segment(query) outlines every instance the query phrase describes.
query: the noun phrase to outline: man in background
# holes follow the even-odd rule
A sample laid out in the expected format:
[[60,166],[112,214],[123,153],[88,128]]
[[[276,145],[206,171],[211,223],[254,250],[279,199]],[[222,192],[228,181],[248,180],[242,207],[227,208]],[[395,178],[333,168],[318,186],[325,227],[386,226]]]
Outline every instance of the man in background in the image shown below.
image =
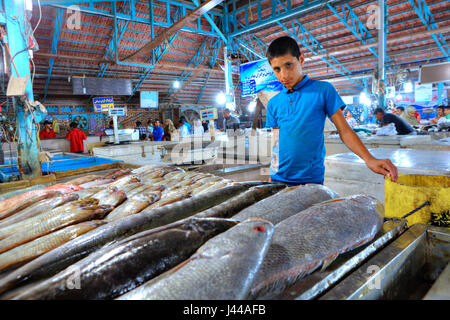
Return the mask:
[[223,111],[224,120],[223,121],[223,129],[224,131],[231,130],[235,130],[239,129],[240,125],[240,121],[238,117],[231,114],[231,111],[227,108],[226,107]]
[[153,128],[153,141],[162,141],[163,135],[164,135],[164,131],[159,120],[160,119],[155,119],[154,125]]
[[84,149],[83,140],[86,140],[86,136],[85,133],[77,128],[77,124],[75,122],[71,122],[70,126],[71,130],[68,134],[67,133],[66,139],[70,141],[70,152],[75,153],[83,153]]
[[56,138],[56,135],[52,128],[52,123],[49,121],[45,120],[44,123],[44,128],[40,133],[39,138],[42,139],[49,139]]
[[381,108],[376,108],[374,112],[374,114],[376,118],[381,124],[381,126],[385,126],[391,123],[394,123],[396,130],[398,135],[404,135],[413,133],[415,131],[407,122],[397,115],[395,114],[389,113],[385,113],[383,109]]
[[147,136],[147,128],[141,125],[143,124],[139,121],[136,121],[136,125],[135,130],[136,128],[139,132],[139,139],[141,140],[145,140]]

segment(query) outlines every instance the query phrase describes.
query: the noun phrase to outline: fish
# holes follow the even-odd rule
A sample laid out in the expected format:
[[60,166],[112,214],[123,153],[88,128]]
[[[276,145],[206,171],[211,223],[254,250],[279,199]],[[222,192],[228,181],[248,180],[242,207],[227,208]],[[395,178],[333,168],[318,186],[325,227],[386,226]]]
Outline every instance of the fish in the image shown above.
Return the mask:
[[71,193],[77,195],[79,200],[90,197],[95,194],[103,190],[104,190],[104,188],[96,187],[92,187],[94,188],[89,188],[78,191]]
[[131,174],[131,169],[118,169],[120,170],[116,170],[109,173],[102,177],[105,179],[112,179],[117,180],[117,179],[127,175]]
[[195,254],[175,267],[138,287],[116,298],[118,300],[242,300],[247,298],[256,273],[259,269],[267,252],[273,233],[273,223],[260,219],[253,218],[244,221],[211,239],[198,249]]
[[312,206],[286,219],[275,225],[273,239],[262,266],[257,275],[251,291],[250,299],[272,299],[281,293],[297,281],[310,274],[320,267],[324,270],[341,254],[363,245],[371,241],[382,227],[384,216],[384,207],[376,198],[366,195],[356,195],[348,197],[326,201]]
[[38,189],[14,196],[10,198],[0,201],[0,219],[6,218],[32,205],[33,204],[46,199],[55,197],[61,194],[61,192],[54,190],[42,189]]
[[67,193],[71,193],[77,191],[82,190],[83,188],[79,186],[71,184],[72,185],[64,184],[57,184],[50,186],[46,187],[46,190],[53,190],[58,191],[65,194]]
[[97,175],[88,175],[84,176],[70,180],[62,184],[65,185],[79,185],[84,184],[97,179],[101,178],[101,176]]
[[61,245],[66,242],[79,236],[97,227],[106,223],[106,221],[100,220],[93,220],[84,222],[66,227],[36,239],[7,251],[0,254],[0,271],[6,270],[12,267],[16,267],[37,257]]
[[236,196],[217,206],[208,209],[198,213],[193,216],[201,218],[211,217],[220,218],[229,218],[233,216],[242,210],[266,198],[278,193],[278,192],[286,187],[284,184],[274,184],[268,185],[264,185],[252,187],[246,191]]
[[39,189],[43,189],[47,186],[42,184],[43,185],[36,185],[29,187],[16,190],[1,194],[0,197],[0,201],[16,196],[27,192],[32,191]]
[[129,215],[135,214],[141,211],[150,205],[161,199],[161,192],[157,191],[152,192],[146,192],[137,194],[120,205],[105,217],[105,220],[110,221],[122,218]]
[[98,200],[94,199],[83,199],[85,200],[75,201],[52,210],[50,212],[41,214],[10,226],[7,231],[4,231],[2,235],[8,234],[8,236],[0,241],[0,253],[4,252],[25,243],[69,225],[89,220],[101,219],[114,208],[109,205],[97,205]]
[[122,190],[112,191],[109,195],[100,199],[98,205],[102,206],[105,205],[110,206],[113,208],[117,207],[127,199],[127,197],[126,193]]
[[188,217],[212,207],[218,205],[248,189],[246,185],[234,185],[200,195],[149,211],[144,210],[134,215],[128,216],[122,219],[110,222],[93,230],[54,249],[18,268],[9,274],[0,278],[0,294],[5,292],[19,285],[49,277],[53,275],[98,249],[107,244],[146,230],[159,227]]
[[140,179],[135,175],[128,175],[118,179],[110,184],[109,183],[109,187],[116,187],[120,189],[122,187],[128,184],[137,183],[135,182],[140,182]]
[[233,219],[240,220],[244,220],[250,217],[258,217],[269,221],[276,224],[289,217],[317,203],[337,198],[339,197],[334,191],[324,186],[317,184],[307,184],[307,185],[291,187],[285,189],[246,208],[234,216]]
[[115,181],[114,179],[105,179],[101,178],[99,179],[82,184],[79,186],[82,187],[84,189],[94,188],[103,187],[107,186]]
[[65,204],[69,202],[74,201],[79,199],[79,195],[75,193],[71,193],[73,194],[58,195],[52,198],[46,199],[38,202],[4,219],[0,220],[0,229],[13,224],[35,216],[41,213],[46,212],[61,205]]
[[[231,220],[210,218],[198,219],[191,218],[161,227],[139,233],[96,251],[52,277],[16,295],[13,299],[21,300],[94,299],[111,299],[119,296],[133,289],[187,259],[200,247],[211,238],[235,226],[238,222]],[[77,275],[79,275],[78,282],[79,289],[67,288],[66,284]]]

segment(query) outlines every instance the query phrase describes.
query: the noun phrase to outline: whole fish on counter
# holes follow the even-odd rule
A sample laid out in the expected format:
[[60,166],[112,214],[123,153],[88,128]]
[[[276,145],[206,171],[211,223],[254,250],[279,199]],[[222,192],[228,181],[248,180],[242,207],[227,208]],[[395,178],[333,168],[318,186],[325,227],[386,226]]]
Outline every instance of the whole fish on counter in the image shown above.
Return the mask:
[[[218,234],[236,225],[236,221],[212,218],[200,219],[191,218],[161,227],[139,233],[124,239],[112,245],[106,246],[74,264],[52,277],[18,294],[13,298],[18,300],[27,299],[111,299],[131,290],[145,282],[187,259],[201,246],[208,240]],[[67,288],[66,284],[74,277],[76,272],[80,289],[74,290]]]
[[82,189],[99,188],[103,188],[109,185],[115,181],[114,179],[105,179],[101,178],[85,183],[81,184],[80,187],[84,188]]
[[161,191],[154,191],[152,192],[146,192],[137,194],[130,198],[122,204],[116,208],[110,213],[106,216],[105,220],[110,221],[120,219],[126,216],[132,215],[140,212],[147,207],[161,199]]
[[260,267],[269,246],[273,232],[273,224],[261,219],[252,218],[244,221],[208,241],[192,256],[185,261],[168,271],[123,295],[116,299],[121,300],[229,300],[246,299],[250,290],[254,278]]
[[131,174],[131,169],[118,169],[120,170],[113,171],[107,174],[102,178],[106,179],[112,179],[116,180],[124,176]]
[[52,209],[72,201],[79,200],[79,195],[75,192],[73,193],[64,195],[60,194],[52,198],[46,199],[38,202],[4,219],[0,220],[0,229],[24,220],[35,216],[41,213],[50,211]]
[[252,187],[248,190],[230,199],[226,203],[222,203],[221,205],[213,207],[199,213],[195,214],[195,217],[204,218],[208,217],[223,218],[229,218],[233,216],[237,213],[246,208],[274,194],[278,194],[280,190],[284,189],[286,186],[283,184],[275,184],[264,185]]
[[251,217],[258,217],[269,221],[276,224],[289,217],[317,203],[333,199],[339,197],[336,193],[327,187],[317,184],[306,184],[306,185],[287,188],[274,195],[256,203],[253,205],[246,208],[232,218],[240,221]]
[[171,222],[183,219],[205,210],[214,206],[218,206],[227,200],[239,194],[248,189],[248,186],[242,184],[229,186],[216,190],[152,210],[145,210],[135,214],[116,221],[112,221],[102,226],[64,244],[50,251],[22,266],[5,276],[0,278],[0,294],[1,294],[17,286],[28,282],[50,277],[60,271],[108,243],[130,236],[139,232],[162,226]]
[[384,216],[384,209],[382,204],[373,197],[364,195],[358,195],[327,201],[314,205],[282,221],[275,226],[273,239],[263,264],[257,275],[250,294],[254,298],[272,299],[298,280],[308,275],[321,266],[323,270],[336,259],[338,255],[365,244],[372,240],[381,228]]
[[73,179],[72,179],[62,184],[67,185],[79,185],[87,183],[101,178],[101,176],[97,175],[88,175]]
[[106,223],[106,221],[100,220],[93,220],[84,222],[66,227],[26,243],[0,254],[0,272],[11,267],[15,267],[33,259],[79,236],[101,225]]
[[34,217],[22,221],[2,229],[0,244],[0,253],[8,250],[47,234],[51,232],[72,224],[95,219],[101,219],[114,208],[109,205],[98,205],[98,199],[87,198],[83,200],[75,201],[54,209],[49,212],[40,214]]
[[76,185],[70,184],[72,185],[60,184],[56,184],[51,186],[46,187],[46,190],[51,190],[58,191],[64,194],[71,193],[78,191],[82,189],[82,187]]
[[0,201],[0,219],[6,218],[21,210],[25,209],[33,204],[46,199],[56,197],[62,193],[56,190],[46,189],[38,189],[14,196],[10,198]]
[[103,190],[104,190],[104,188],[94,187],[93,188],[89,188],[77,191],[72,193],[72,195],[77,195],[79,200],[81,200],[90,197],[95,194]]

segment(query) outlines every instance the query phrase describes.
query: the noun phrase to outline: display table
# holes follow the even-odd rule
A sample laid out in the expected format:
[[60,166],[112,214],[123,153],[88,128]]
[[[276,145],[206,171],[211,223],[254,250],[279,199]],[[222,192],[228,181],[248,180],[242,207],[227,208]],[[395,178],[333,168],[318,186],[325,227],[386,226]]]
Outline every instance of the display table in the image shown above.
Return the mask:
[[[324,184],[337,192],[342,196],[346,196],[356,194],[366,194],[371,195],[384,203],[384,177],[371,171],[359,157],[350,152],[327,156],[325,160],[325,179]],[[383,159],[389,158],[398,168],[399,173],[406,174],[437,175],[450,176],[450,151],[410,149],[383,148],[368,149],[376,158]]]

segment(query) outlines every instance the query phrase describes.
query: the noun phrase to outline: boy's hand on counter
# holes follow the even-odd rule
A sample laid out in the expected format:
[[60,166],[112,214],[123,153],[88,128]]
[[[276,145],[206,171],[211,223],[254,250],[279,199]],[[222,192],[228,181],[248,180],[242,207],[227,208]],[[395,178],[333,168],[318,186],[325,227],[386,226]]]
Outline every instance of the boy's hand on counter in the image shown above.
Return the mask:
[[388,159],[380,159],[372,158],[366,161],[366,163],[367,167],[374,172],[385,176],[389,176],[393,182],[396,182],[398,178],[398,171],[396,166]]

